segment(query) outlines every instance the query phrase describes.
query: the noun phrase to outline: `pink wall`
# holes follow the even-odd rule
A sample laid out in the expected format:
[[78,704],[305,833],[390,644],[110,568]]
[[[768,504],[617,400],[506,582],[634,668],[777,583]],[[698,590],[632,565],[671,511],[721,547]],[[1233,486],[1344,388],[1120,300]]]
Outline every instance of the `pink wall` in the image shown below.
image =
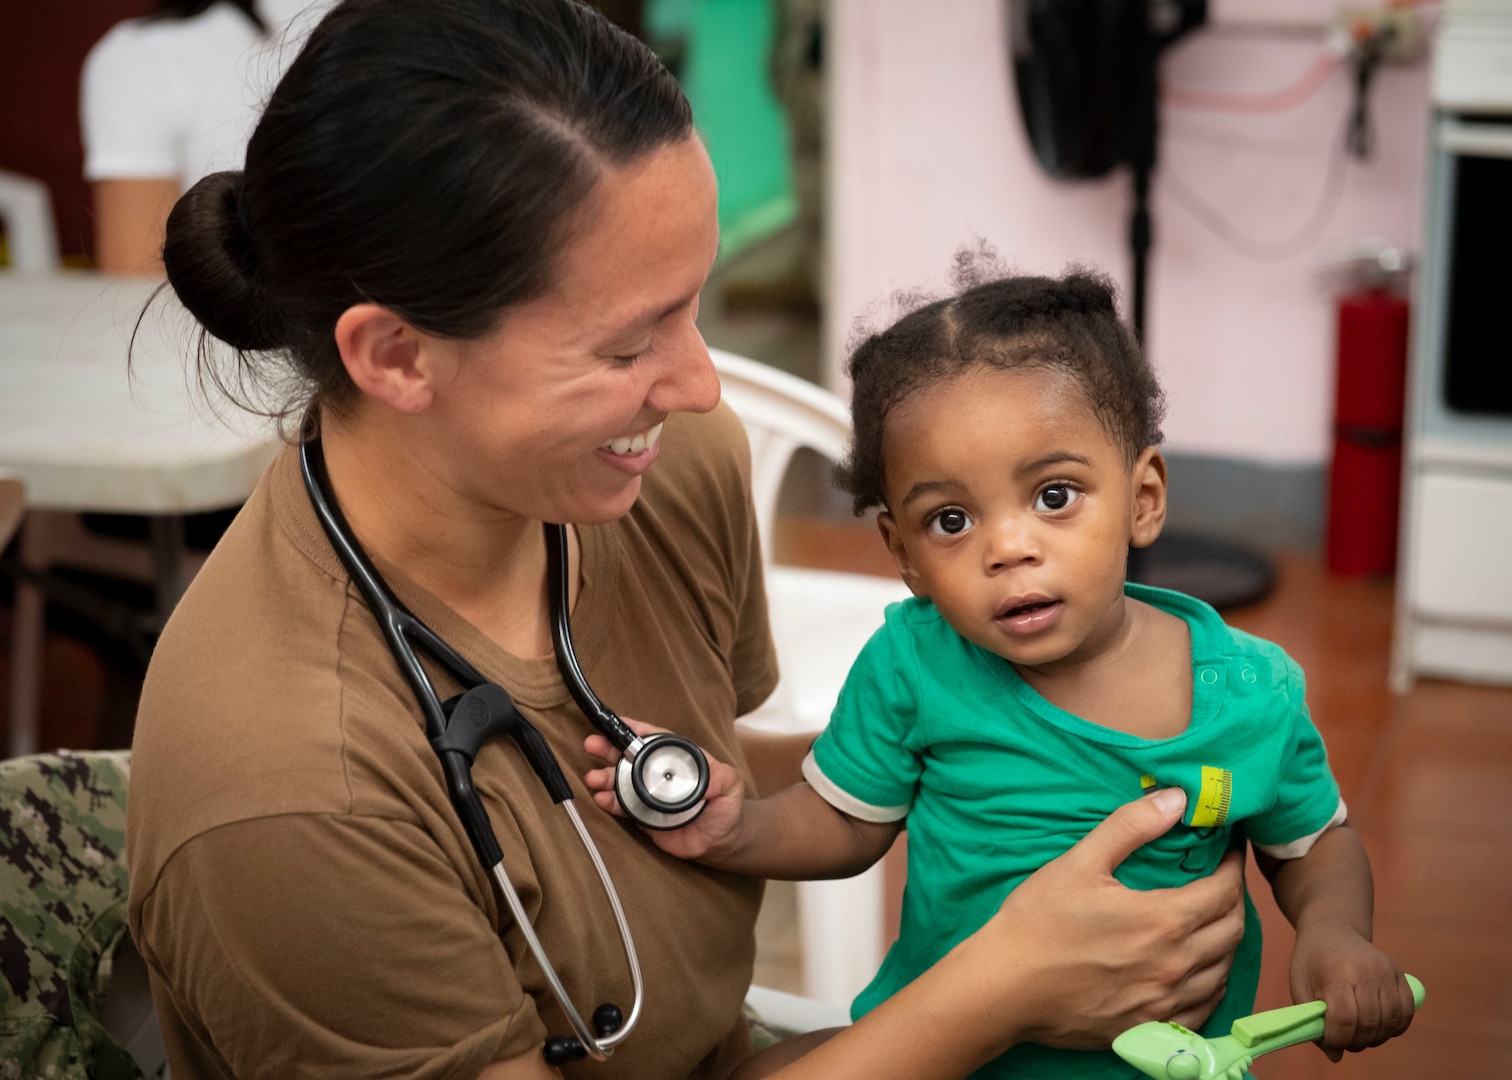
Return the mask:
[[[983,237],[1013,266],[1028,271],[1059,271],[1071,260],[1099,265],[1127,283],[1126,224],[1129,185],[1122,174],[1090,184],[1056,184],[1040,173],[1023,136],[1007,61],[1001,0],[834,0],[830,40],[832,131],[828,356],[834,385],[840,385],[839,360],[855,319],[872,307],[874,322],[887,316],[875,303],[900,287],[943,287],[952,253],[961,245]],[[1278,463],[1309,463],[1327,458],[1331,421],[1334,283],[1316,269],[1322,250],[1370,234],[1416,249],[1426,113],[1426,63],[1385,69],[1375,86],[1376,156],[1348,166],[1339,207],[1318,246],[1279,261],[1258,262],[1235,253],[1172,197],[1171,182],[1157,173],[1148,337],[1171,402],[1166,431],[1171,449]],[[1161,165],[1254,238],[1283,239],[1298,232],[1316,203],[1341,140],[1349,99],[1349,76],[1341,70],[1303,107],[1270,117],[1165,109]],[[1188,89],[1262,93],[1287,87],[1308,69],[1323,48],[1319,33],[1239,31],[1225,15],[1242,4],[1213,4],[1217,28],[1199,32],[1171,50],[1162,69],[1166,83]],[[1288,16],[1325,22],[1334,7],[1323,0],[1290,0]]]

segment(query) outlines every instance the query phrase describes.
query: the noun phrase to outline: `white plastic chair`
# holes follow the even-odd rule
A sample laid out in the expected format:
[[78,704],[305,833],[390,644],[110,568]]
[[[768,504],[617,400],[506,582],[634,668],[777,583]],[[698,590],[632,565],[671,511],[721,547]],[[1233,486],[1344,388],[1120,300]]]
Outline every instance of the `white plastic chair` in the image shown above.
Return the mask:
[[[719,350],[710,350],[721,379],[724,398],[745,423],[752,448],[754,500],[764,544],[771,618],[782,677],[772,699],[742,722],[758,729],[781,732],[819,731],[825,724],[853,660],[882,621],[886,605],[910,595],[902,582],[869,575],[772,565],[770,547],[780,488],[795,451],[806,446],[832,462],[841,458],[850,437],[849,409],[836,395],[769,366]],[[884,899],[882,866],[878,864],[859,876],[845,880],[798,883],[798,895],[804,995],[820,1001],[845,1007],[874,975],[881,961]]]
[[60,262],[56,228],[48,189],[43,182],[0,169],[0,217],[5,223],[11,269],[17,272],[35,274],[48,273],[58,270]]
[[848,1026],[851,1021],[848,1007],[796,995],[761,986],[751,986],[744,1001],[759,1017],[764,1025],[775,1034],[786,1037],[822,1029]]

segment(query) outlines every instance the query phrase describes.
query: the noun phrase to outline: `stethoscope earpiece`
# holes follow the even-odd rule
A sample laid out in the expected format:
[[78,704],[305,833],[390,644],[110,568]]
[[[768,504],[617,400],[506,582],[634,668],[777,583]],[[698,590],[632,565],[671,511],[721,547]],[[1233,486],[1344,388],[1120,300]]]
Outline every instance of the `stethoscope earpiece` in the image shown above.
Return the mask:
[[[558,1037],[547,1040],[543,1053],[547,1064],[559,1067],[587,1056],[588,1052],[579,1039],[574,1037]],[[620,1009],[612,1003],[603,1003],[594,1011],[593,1018],[595,1031],[601,1040],[617,1032],[623,1023],[623,1015]]]

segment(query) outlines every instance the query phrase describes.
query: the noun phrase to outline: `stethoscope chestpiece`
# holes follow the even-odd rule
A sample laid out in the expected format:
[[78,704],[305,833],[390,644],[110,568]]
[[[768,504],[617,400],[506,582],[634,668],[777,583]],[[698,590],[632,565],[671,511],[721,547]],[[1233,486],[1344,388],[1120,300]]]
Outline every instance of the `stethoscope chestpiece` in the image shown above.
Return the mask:
[[691,740],[672,733],[658,733],[634,740],[624,751],[616,768],[615,790],[622,807],[629,816],[644,827],[657,830],[676,829],[690,822],[703,811],[709,778],[707,756]]

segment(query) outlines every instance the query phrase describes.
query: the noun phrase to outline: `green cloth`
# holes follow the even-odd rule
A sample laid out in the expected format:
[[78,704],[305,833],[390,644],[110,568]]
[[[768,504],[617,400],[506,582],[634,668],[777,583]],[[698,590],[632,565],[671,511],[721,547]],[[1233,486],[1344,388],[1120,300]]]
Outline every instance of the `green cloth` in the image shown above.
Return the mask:
[[772,0],[696,0],[688,6],[688,51],[680,81],[692,107],[695,125],[705,143],[718,180],[718,213],[721,236],[719,259],[726,260],[790,224],[797,215],[789,156],[787,121],[775,96],[768,71],[775,21]]
[[[913,599],[894,605],[849,674],[830,723],[804,768],[819,794],[849,813],[875,820],[908,819],[908,872],[899,938],[852,1009],[857,1018],[900,989],[987,921],[1011,890],[1039,867],[1063,853],[1120,805],[1140,796],[1146,785],[1179,786],[1189,795],[1186,822],[1130,856],[1115,876],[1138,890],[1172,886],[1212,873],[1225,853],[1248,838],[1260,845],[1279,846],[1317,833],[1333,821],[1341,805],[1322,742],[1307,713],[1302,671],[1279,647],[1226,626],[1209,605],[1177,593],[1129,584],[1125,593],[1180,617],[1190,626],[1194,701],[1188,730],[1172,739],[1148,740],[1092,724],[1053,706],[1025,683],[1008,661],[959,637],[929,602]],[[1110,1052],[1073,1052],[1024,1043],[977,1072],[977,1077],[1120,1078],[1139,1075]],[[1246,928],[1223,1002],[1202,1033],[1226,1034],[1233,1019],[1252,1011],[1260,961],[1260,923],[1247,900]],[[1192,814],[1221,818],[1222,769],[1231,775],[1223,823],[1192,827]]]

